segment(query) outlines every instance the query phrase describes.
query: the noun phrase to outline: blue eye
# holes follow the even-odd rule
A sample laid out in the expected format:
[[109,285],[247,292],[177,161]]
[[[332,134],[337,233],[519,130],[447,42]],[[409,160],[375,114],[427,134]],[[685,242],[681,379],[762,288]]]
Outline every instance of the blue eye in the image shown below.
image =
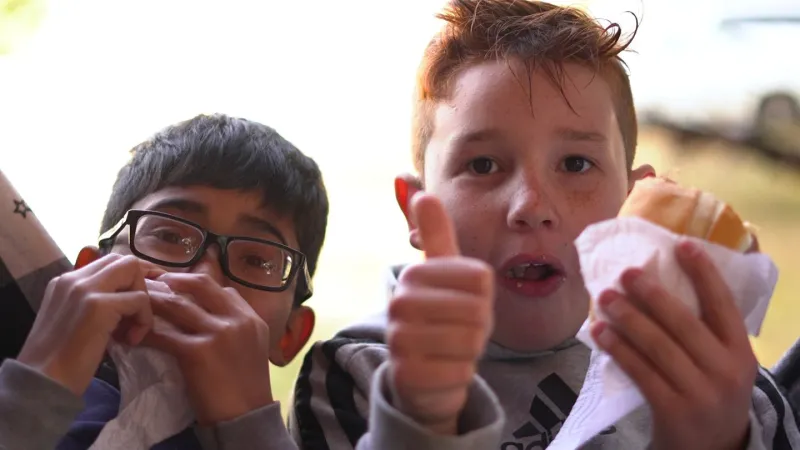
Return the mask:
[[496,172],[498,169],[496,162],[486,157],[480,157],[474,159],[468,163],[468,167],[470,171],[478,175],[487,175]]
[[594,165],[592,162],[585,158],[577,156],[571,156],[564,159],[562,163],[562,169],[567,172],[574,173],[584,173],[594,167]]

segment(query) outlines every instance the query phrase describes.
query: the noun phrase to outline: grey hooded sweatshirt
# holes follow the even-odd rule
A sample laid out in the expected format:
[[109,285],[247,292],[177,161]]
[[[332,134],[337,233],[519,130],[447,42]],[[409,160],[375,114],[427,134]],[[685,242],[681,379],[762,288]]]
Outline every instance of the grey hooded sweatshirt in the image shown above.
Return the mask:
[[[385,341],[386,315],[382,314],[343,330],[329,341],[316,343],[306,357],[296,386],[294,403],[289,418],[289,429],[300,447],[306,449],[373,449],[376,442],[393,443],[385,449],[432,450],[544,450],[557,434],[576,401],[588,369],[590,350],[577,340],[570,340],[548,351],[533,353],[518,353],[491,343],[479,365],[478,372],[460,421],[460,434],[456,436],[441,436],[431,433],[391,406],[386,397],[388,389],[385,373],[389,354]],[[766,449],[800,449],[800,434],[794,413],[770,374],[761,367],[752,394],[750,434],[747,450]],[[649,446],[651,431],[650,412],[646,406],[633,412],[588,442],[583,448],[595,450],[644,449]],[[390,293],[400,270],[394,267],[389,288]]]

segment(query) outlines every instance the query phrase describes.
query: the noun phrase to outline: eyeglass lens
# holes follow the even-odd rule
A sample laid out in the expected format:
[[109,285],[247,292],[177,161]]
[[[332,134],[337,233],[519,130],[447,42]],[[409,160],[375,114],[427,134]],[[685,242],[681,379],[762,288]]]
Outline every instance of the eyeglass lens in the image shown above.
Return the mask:
[[[138,220],[133,245],[136,250],[150,258],[167,263],[180,264],[189,263],[203,247],[204,232],[195,226],[173,219],[157,215],[144,215]],[[253,284],[268,287],[282,287],[288,279],[294,262],[291,253],[280,247],[268,243],[237,239],[227,242],[227,265],[231,275]]]

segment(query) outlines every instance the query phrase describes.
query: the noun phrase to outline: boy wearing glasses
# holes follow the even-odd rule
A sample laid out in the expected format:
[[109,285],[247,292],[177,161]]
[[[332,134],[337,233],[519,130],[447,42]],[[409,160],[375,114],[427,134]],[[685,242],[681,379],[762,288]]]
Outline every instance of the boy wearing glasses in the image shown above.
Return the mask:
[[[217,115],[200,116],[167,128],[133,149],[131,161],[119,172],[103,220],[99,250],[86,248],[78,258],[78,269],[51,281],[30,334],[17,360],[7,360],[0,369],[0,449],[85,449],[90,447],[105,424],[116,416],[120,400],[118,389],[94,377],[111,339],[130,345],[148,346],[173,355],[179,363],[198,425],[155,445],[154,449],[294,448],[271,392],[269,362],[282,366],[292,360],[309,338],[314,326],[314,312],[301,304],[311,296],[311,279],[324,238],[328,211],[328,197],[317,165],[269,127],[246,120]],[[176,294],[163,294],[146,289],[147,278],[165,283]],[[152,326],[156,316],[173,325],[165,329]]]

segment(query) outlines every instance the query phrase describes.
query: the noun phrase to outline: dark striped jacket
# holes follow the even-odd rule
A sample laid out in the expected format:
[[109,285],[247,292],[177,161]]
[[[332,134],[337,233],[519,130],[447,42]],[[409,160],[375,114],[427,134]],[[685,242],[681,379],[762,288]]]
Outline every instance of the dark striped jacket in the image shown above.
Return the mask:
[[[491,344],[479,368],[480,379],[474,388],[464,418],[470,425],[463,436],[442,440],[426,433],[402,417],[386,417],[400,414],[386,406],[385,389],[382,373],[389,355],[384,340],[385,315],[378,315],[342,331],[329,341],[316,343],[306,356],[295,388],[293,404],[289,414],[289,428],[296,441],[305,449],[335,449],[374,448],[374,434],[384,437],[387,425],[398,429],[391,448],[505,450],[543,449],[553,440],[575,402],[582,386],[589,362],[590,349],[573,340],[551,351],[534,354],[518,354]],[[747,449],[800,449],[800,433],[795,415],[784,393],[799,379],[797,371],[784,370],[786,385],[779,387],[769,372],[761,367],[752,394],[751,421],[751,441]],[[651,422],[649,411],[643,407],[624,418],[589,442],[586,449],[644,449],[649,443]],[[376,373],[375,384],[370,383]],[[502,408],[497,412],[498,401]],[[504,416],[502,423],[496,421]]]

